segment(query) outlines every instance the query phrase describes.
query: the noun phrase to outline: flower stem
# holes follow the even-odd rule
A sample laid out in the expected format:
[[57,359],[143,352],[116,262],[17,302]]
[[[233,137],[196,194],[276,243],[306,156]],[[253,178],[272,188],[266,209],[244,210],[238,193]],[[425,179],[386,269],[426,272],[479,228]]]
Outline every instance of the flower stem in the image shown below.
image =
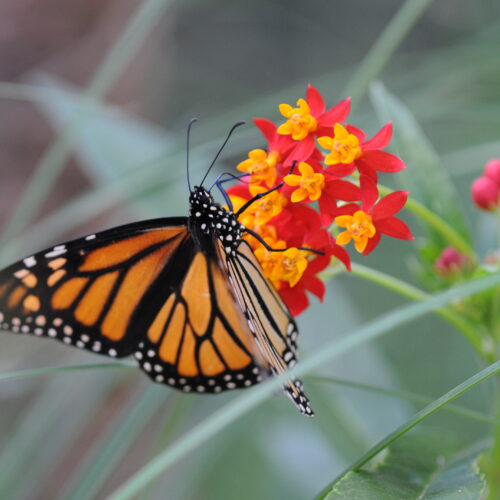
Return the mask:
[[[434,228],[438,232],[453,246],[458,250],[471,258],[472,262],[476,262],[476,257],[473,249],[469,243],[449,224],[436,214],[420,203],[409,197],[405,207],[419,217],[430,226]],[[394,192],[390,188],[379,185],[379,190],[380,194],[386,195]]]
[[[417,288],[387,274],[379,271],[374,270],[361,264],[352,263],[352,274],[377,284],[415,301],[421,301],[429,299],[432,296]],[[449,322],[462,332],[465,337],[481,356],[489,361],[492,359],[492,353],[486,352],[482,338],[478,332],[476,327],[469,322],[465,317],[451,309],[446,307],[436,309],[436,313]]]
[[[488,495],[487,500],[497,500],[500,496],[500,426],[495,426],[493,430],[493,446],[487,458],[486,468],[486,472],[488,483]],[[500,377],[497,375],[495,379],[496,396],[495,401],[495,415],[496,417],[500,416]]]

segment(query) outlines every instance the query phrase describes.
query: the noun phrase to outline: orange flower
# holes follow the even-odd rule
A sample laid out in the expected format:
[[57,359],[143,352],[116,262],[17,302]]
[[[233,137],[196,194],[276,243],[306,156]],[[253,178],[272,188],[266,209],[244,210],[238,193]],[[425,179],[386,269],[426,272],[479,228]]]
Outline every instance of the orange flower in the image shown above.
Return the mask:
[[336,239],[337,244],[342,245],[346,245],[352,240],[354,240],[355,249],[360,253],[363,253],[367,245],[370,238],[374,237],[377,232],[370,215],[361,210],[357,210],[353,215],[344,215],[336,217],[335,221],[338,226],[346,228],[346,230],[338,235]]
[[308,198],[312,201],[317,201],[320,197],[325,184],[325,179],[323,174],[319,173],[315,173],[314,169],[309,164],[301,161],[298,167],[301,175],[290,174],[284,177],[284,182],[288,185],[293,187],[298,186],[297,190],[294,190],[291,196],[291,201],[295,203],[300,202]]
[[248,153],[248,159],[239,163],[236,168],[251,175],[250,183],[260,184],[261,183],[265,183],[268,187],[272,187],[275,183],[277,175],[276,165],[279,161],[280,154],[276,151],[272,151],[268,153],[261,149],[254,149]]
[[322,147],[332,151],[325,157],[325,163],[328,165],[335,165],[340,163],[345,164],[350,164],[361,156],[362,152],[359,140],[354,134],[350,134],[346,128],[337,122],[334,126],[334,137],[323,136],[318,138],[318,142]]
[[[245,212],[248,215],[253,215],[255,219],[255,224],[259,226],[267,223],[268,221],[282,212],[283,208],[287,203],[287,199],[278,191],[274,191],[269,194],[254,202]],[[268,191],[268,189],[263,186],[250,185],[249,190],[252,196]]]
[[276,261],[271,276],[271,281],[276,282],[283,281],[288,282],[291,287],[295,286],[302,276],[308,265],[308,262],[306,256],[306,252],[300,250],[294,247],[293,247],[279,253],[279,257]]
[[315,131],[317,127],[317,121],[311,113],[309,105],[305,99],[299,98],[296,103],[298,107],[294,108],[288,104],[280,104],[279,107],[280,112],[284,117],[289,119],[285,123],[279,126],[278,133],[284,135],[291,135],[293,140],[299,141],[307,137],[309,133]]

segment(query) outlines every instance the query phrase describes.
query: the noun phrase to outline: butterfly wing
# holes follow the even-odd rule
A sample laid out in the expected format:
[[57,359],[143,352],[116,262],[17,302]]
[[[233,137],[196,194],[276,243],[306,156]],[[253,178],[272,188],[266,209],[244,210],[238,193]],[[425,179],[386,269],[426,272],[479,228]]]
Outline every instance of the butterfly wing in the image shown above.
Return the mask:
[[133,327],[134,318],[139,314],[144,296],[180,246],[189,236],[185,218],[173,218],[148,221],[122,226],[62,244],[23,259],[0,272],[0,323],[3,329],[55,338],[67,344],[114,357],[122,357],[131,354],[135,349],[136,335]]
[[[261,381],[264,373],[255,340],[248,327],[237,303],[229,288],[227,276],[210,252],[203,251],[194,244],[184,247],[183,259],[188,265],[178,262],[178,269],[186,268],[180,286],[170,287],[160,306],[154,307],[155,313],[147,328],[145,338],[135,355],[144,370],[157,382],[164,382],[183,391],[215,392],[242,387],[248,387]],[[152,296],[150,304],[155,303]]]
[[[297,327],[287,307],[272,284],[264,276],[260,266],[249,244],[244,239],[238,247],[235,254],[225,254],[221,244],[219,248],[219,254],[225,265],[239,303],[242,309],[262,355],[266,361],[266,368],[269,373],[280,375],[284,373],[297,362]],[[284,386],[285,392],[297,406],[302,413],[308,416],[313,415],[309,402],[302,389],[302,383],[298,380],[292,380]]]
[[66,243],[28,257],[0,272],[0,325],[7,330],[55,338],[67,344],[113,357],[122,357],[134,354],[141,367],[152,379],[186,391],[214,392],[252,385],[261,381],[262,371],[254,361],[254,340],[229,290],[226,277],[215,259],[208,257],[193,240],[185,217],[147,221],[126,225]]

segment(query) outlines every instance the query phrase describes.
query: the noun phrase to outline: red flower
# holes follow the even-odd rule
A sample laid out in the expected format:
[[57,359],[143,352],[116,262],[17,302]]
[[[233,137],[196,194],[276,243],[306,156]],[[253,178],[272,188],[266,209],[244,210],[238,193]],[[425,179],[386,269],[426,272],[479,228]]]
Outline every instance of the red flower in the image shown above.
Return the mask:
[[361,175],[361,182],[362,202],[361,207],[357,204],[348,204],[338,208],[335,222],[346,230],[339,234],[336,241],[342,246],[353,240],[356,248],[359,252],[367,255],[379,244],[382,234],[395,238],[407,240],[412,240],[413,236],[407,225],[394,215],[404,207],[408,196],[408,191],[396,191],[386,196],[378,201],[378,191],[376,183],[371,176]]
[[337,122],[327,136],[318,137],[319,145],[331,152],[325,157],[325,163],[331,166],[326,170],[340,177],[352,174],[356,168],[363,174],[371,177],[376,181],[378,172],[392,173],[406,168],[405,164],[396,156],[380,150],[387,146],[392,136],[392,125],[390,121],[373,137],[365,142],[366,135],[362,130],[350,125],[343,126]]
[[336,123],[345,121],[350,111],[350,98],[346,98],[335,106],[327,110],[323,98],[317,89],[311,85],[308,85],[305,99],[300,99],[296,102],[298,107],[294,108],[288,104],[281,104],[279,107],[281,114],[288,120],[278,128],[278,133],[284,135],[289,136],[297,143],[285,160],[285,165],[290,165],[295,161],[300,161],[307,162],[309,158],[313,153],[315,149],[315,137],[321,135],[327,134],[329,130]]

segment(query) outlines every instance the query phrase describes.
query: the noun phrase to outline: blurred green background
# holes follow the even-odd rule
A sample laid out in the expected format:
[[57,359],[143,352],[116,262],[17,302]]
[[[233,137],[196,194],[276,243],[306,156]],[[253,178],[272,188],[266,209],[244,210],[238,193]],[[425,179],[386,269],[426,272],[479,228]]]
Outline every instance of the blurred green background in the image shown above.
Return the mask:
[[[192,176],[201,176],[233,122],[258,116],[278,120],[277,104],[301,98],[309,81],[320,89],[329,105],[353,93],[355,110],[349,120],[372,135],[386,119],[365,90],[374,76],[412,112],[454,181],[480,256],[494,248],[493,219],[474,210],[468,196],[469,185],[489,157],[500,156],[500,2],[453,0],[406,2],[423,9],[414,27],[395,44],[394,54],[389,46],[364,78],[355,72],[404,2],[392,0],[312,1],[166,1],[98,0],[66,2],[59,0],[4,0],[0,5],[0,220],[3,226],[3,264],[58,241],[140,218],[181,215],[187,211],[187,187],[184,173],[186,124],[193,115],[201,119],[192,132]],[[235,395],[209,396],[180,395],[164,387],[156,387],[135,370],[109,369],[57,374],[0,382],[0,497],[12,499],[103,498],[157,453]],[[281,394],[252,411],[154,481],[139,498],[197,499],[310,498],[368,448],[421,407],[405,400],[305,379],[317,419],[304,419]],[[482,365],[460,334],[433,315],[336,359],[318,374],[415,392],[434,399],[478,370]],[[356,327],[406,302],[392,293],[347,274],[331,279],[324,305],[315,302],[299,319],[302,359],[321,348],[328,340],[344,338]],[[0,373],[40,367],[104,362],[102,358],[45,340],[3,333],[0,351]],[[410,272],[416,254],[411,242],[385,241],[373,256],[356,260],[418,285]],[[263,145],[251,123],[237,132],[219,162],[218,170],[233,168],[249,149]],[[459,430],[465,443],[487,435],[488,426],[441,412],[424,424],[442,430]],[[487,384],[462,398],[460,404],[486,413],[490,396]],[[420,239],[418,223],[408,215],[406,220]]]

